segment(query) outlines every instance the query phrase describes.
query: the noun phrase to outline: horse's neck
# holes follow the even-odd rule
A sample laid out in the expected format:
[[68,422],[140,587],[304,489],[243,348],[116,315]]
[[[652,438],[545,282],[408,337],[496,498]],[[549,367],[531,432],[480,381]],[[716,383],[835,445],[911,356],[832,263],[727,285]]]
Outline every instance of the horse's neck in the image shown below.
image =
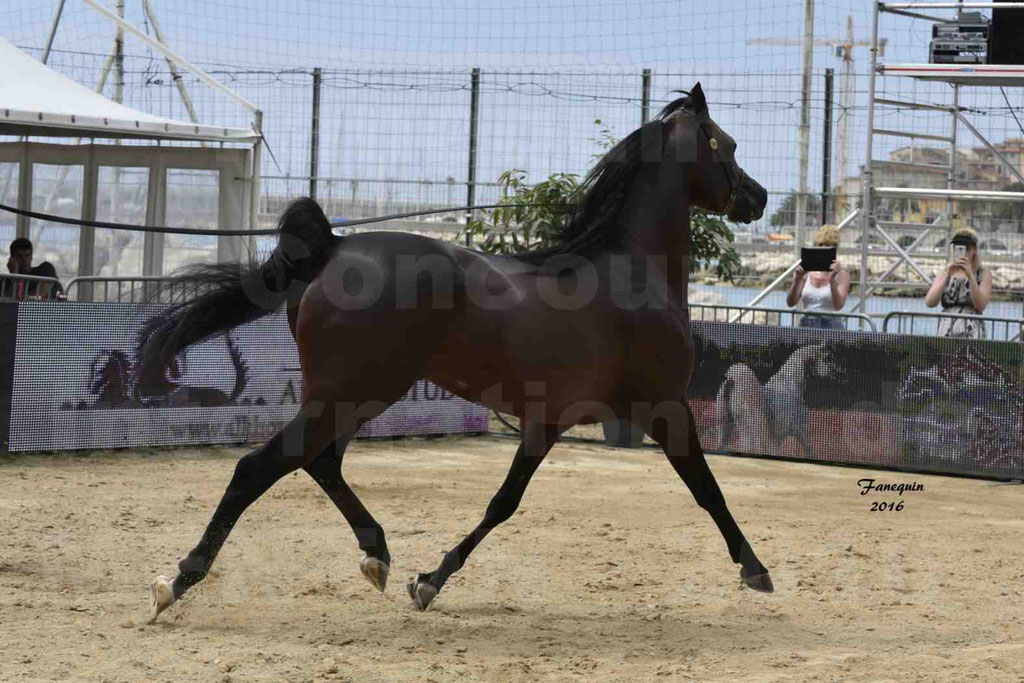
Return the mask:
[[773,379],[777,378],[781,381],[801,387],[805,384],[806,367],[812,357],[812,350],[807,347],[804,347],[794,352]]
[[[647,189],[631,199],[629,210],[623,212],[618,228],[625,236],[624,243],[626,248],[643,268],[654,268],[665,281],[671,299],[680,305],[686,306],[690,263],[692,248],[688,204],[680,204],[678,197],[668,197],[652,189]],[[645,273],[649,277],[654,273]]]
[[99,399],[101,401],[105,399],[111,402],[118,403],[123,402],[126,396],[121,375],[115,372],[110,378],[104,381],[102,390]]

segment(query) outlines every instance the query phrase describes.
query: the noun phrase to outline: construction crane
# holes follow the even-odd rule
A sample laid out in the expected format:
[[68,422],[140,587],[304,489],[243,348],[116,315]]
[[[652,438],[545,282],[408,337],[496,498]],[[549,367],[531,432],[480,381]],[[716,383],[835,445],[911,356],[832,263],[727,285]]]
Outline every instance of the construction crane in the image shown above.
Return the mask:
[[[858,47],[871,47],[871,40],[854,40],[852,15],[848,15],[846,38],[814,38],[811,42],[813,47],[833,47],[835,56],[843,61],[840,88],[840,114],[838,122],[837,162],[835,166],[840,181],[849,176],[849,122],[853,100],[853,48]],[[765,45],[802,46],[804,41],[799,38],[773,37],[747,39],[748,45]],[[879,56],[883,56],[887,40],[879,38]]]

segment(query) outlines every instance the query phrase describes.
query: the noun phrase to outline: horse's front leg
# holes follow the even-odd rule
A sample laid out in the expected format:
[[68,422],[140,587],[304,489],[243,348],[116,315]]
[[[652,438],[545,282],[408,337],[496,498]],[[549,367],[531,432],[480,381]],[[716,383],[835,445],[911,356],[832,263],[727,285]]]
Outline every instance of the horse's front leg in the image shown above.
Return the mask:
[[728,509],[721,491],[713,474],[707,464],[698,436],[692,412],[685,400],[677,402],[667,402],[658,405],[656,410],[644,416],[634,418],[663,449],[670,463],[692,493],[697,503],[710,514],[725,539],[732,560],[741,565],[740,576],[748,587],[764,592],[773,592],[773,587],[768,571],[757,558]]
[[440,565],[434,572],[420,573],[408,583],[407,589],[418,609],[425,610],[436,596],[450,576],[462,567],[473,550],[493,528],[510,518],[516,510],[532,476],[558,438],[561,430],[554,426],[537,423],[524,423],[521,442],[505,480],[488,505],[483,519],[472,532],[444,556]]

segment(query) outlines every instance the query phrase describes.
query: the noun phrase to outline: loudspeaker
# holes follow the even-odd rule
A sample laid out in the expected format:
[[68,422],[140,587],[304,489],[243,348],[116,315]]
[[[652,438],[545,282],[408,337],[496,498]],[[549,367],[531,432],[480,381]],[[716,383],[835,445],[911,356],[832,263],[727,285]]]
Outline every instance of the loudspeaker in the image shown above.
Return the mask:
[[[993,9],[990,36],[989,64],[1009,64],[1020,65],[1024,64],[1024,9],[998,9]],[[994,0],[998,2],[1008,2],[1011,0]]]

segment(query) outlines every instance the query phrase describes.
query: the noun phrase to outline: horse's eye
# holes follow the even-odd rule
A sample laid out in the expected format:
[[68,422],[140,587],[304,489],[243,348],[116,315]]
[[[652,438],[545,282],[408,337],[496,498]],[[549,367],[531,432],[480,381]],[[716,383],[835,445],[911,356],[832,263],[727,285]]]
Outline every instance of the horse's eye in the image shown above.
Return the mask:
[[718,149],[718,142],[716,138],[712,137],[713,138],[710,138],[709,142],[711,149],[716,150]]

